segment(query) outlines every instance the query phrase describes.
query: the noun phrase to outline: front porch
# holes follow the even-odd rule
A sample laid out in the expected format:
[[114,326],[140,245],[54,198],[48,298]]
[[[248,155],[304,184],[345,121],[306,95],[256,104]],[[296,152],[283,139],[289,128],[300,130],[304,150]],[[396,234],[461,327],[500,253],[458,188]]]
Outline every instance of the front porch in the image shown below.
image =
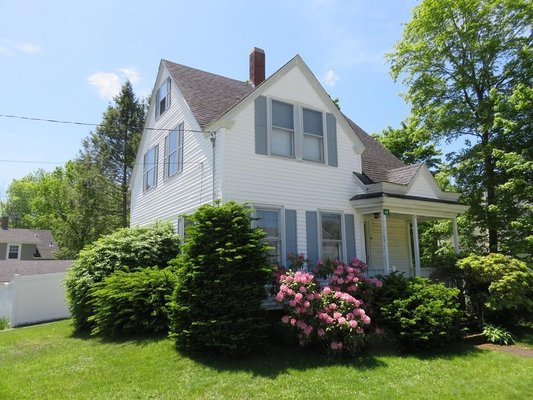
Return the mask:
[[388,274],[394,271],[401,271],[406,277],[417,276],[429,277],[433,269],[421,266],[418,227],[420,222],[442,219],[448,219],[452,221],[453,227],[452,243],[456,254],[460,251],[456,217],[468,208],[454,201],[410,196],[398,196],[381,193],[379,197],[369,198],[352,199],[352,204],[354,208],[362,217],[364,225],[364,234],[366,262],[369,266],[368,275]]

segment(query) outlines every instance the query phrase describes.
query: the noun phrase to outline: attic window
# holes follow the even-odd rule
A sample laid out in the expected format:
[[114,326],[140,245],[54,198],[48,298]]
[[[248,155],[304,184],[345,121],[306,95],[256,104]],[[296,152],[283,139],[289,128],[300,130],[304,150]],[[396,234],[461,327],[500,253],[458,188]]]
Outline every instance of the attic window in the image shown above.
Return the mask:
[[277,155],[289,157],[294,157],[294,116],[293,105],[273,100],[272,103],[272,123],[271,146],[271,153]]
[[168,77],[159,88],[156,94],[156,104],[155,115],[156,119],[166,111],[170,107],[171,103],[171,81]]

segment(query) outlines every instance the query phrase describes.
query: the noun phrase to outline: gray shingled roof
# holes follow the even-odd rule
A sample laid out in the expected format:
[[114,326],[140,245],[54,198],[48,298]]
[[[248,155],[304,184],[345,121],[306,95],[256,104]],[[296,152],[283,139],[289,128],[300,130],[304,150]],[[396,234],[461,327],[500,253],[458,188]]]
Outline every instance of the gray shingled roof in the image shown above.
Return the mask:
[[200,126],[204,128],[214,121],[219,118],[254,90],[254,87],[249,83],[228,78],[171,62],[164,59],[162,62],[168,70],[173,80],[186,101]]
[[64,272],[68,270],[74,261],[72,260],[29,260],[25,261],[17,260],[2,260],[0,263],[0,282],[10,282],[16,274],[23,276],[28,276],[52,273]]
[[[222,116],[233,107],[254,91],[254,87],[248,82],[239,81],[178,64],[163,59],[163,62],[199,124],[203,128]],[[366,148],[362,155],[362,165],[363,173],[373,182],[387,182],[405,185],[409,183],[416,173],[421,165],[407,166],[345,115],[347,121]]]
[[6,230],[0,229],[0,243],[6,243],[35,244],[43,260],[48,259],[53,259],[54,257],[52,253],[59,250],[59,248],[50,230],[24,229],[8,229]]

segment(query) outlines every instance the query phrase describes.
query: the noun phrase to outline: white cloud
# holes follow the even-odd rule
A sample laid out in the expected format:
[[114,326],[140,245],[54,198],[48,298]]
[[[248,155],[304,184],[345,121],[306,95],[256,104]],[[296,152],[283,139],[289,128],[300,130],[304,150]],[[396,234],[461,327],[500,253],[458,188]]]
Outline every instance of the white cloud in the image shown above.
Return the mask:
[[136,84],[141,80],[139,72],[133,67],[119,68],[116,72],[97,72],[89,76],[87,79],[90,85],[95,86],[98,90],[100,97],[103,98],[111,99],[119,94],[123,83],[128,79],[132,84]]
[[41,49],[40,46],[30,43],[19,43],[21,44],[16,44],[16,48],[21,52],[27,54],[37,54],[41,53]]
[[97,88],[101,98],[106,98],[111,99],[119,93],[121,88],[121,81],[119,77],[116,73],[110,72],[98,72],[93,74],[88,77],[88,82]]
[[4,40],[0,39],[0,55],[7,56],[13,56],[18,54],[22,54],[33,55],[38,54],[42,52],[41,46],[31,43],[27,42],[22,43],[18,42],[14,42],[9,40]]
[[326,85],[331,86],[335,86],[335,85],[339,80],[340,79],[336,72],[332,69],[329,69],[326,74],[323,80]]
[[140,80],[140,75],[138,71],[134,68],[122,68],[118,70],[118,71],[122,73],[132,84],[137,84]]

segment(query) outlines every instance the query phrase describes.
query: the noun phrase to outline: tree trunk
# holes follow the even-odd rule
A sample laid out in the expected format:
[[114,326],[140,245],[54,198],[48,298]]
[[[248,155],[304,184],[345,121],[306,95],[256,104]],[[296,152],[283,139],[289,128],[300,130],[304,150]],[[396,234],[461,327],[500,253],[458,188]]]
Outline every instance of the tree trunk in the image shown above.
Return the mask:
[[497,219],[492,206],[496,206],[496,196],[495,167],[490,145],[488,143],[488,134],[486,134],[486,142],[484,134],[483,145],[485,177],[486,201],[486,209],[488,238],[489,252],[491,253],[498,252]]

